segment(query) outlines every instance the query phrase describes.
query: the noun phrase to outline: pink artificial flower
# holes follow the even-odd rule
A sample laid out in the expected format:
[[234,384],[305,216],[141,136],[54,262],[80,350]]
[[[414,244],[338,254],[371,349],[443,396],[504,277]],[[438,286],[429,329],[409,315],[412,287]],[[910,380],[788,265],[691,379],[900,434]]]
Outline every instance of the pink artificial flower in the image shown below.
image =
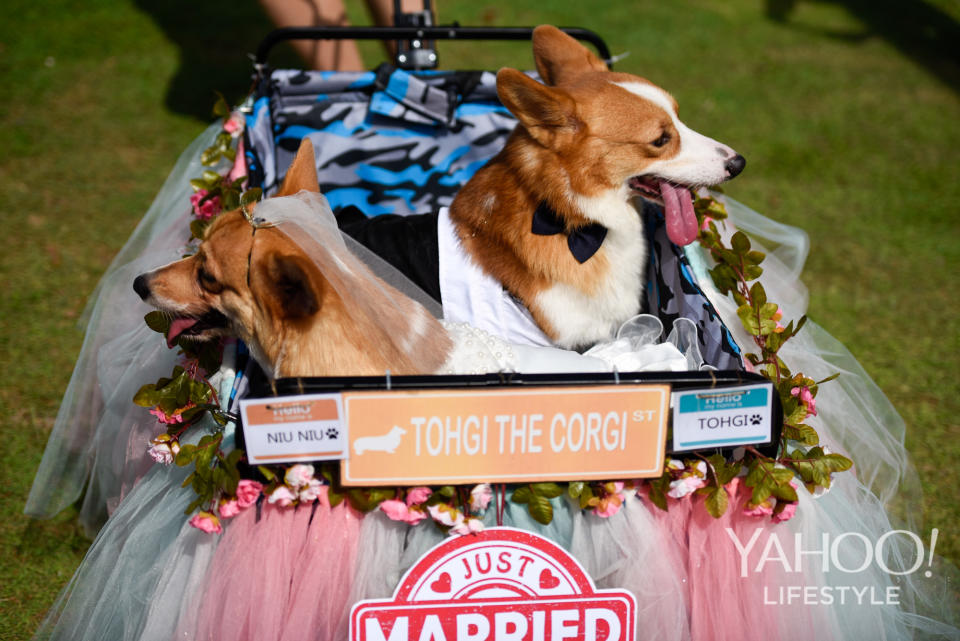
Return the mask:
[[667,495],[674,498],[679,499],[684,497],[690,494],[696,490],[706,485],[705,480],[695,475],[693,476],[687,476],[671,481]]
[[162,434],[156,438],[150,441],[151,446],[148,450],[149,455],[158,463],[168,465],[174,462],[176,456],[180,449],[178,441],[167,434]]
[[479,519],[473,517],[469,517],[453,526],[450,531],[450,535],[457,535],[476,534],[484,530],[483,522]]
[[451,527],[456,527],[463,523],[464,517],[462,513],[457,509],[444,504],[436,504],[428,507],[429,514],[433,520],[443,525]]
[[427,517],[426,513],[418,509],[411,509],[405,502],[398,499],[392,499],[381,502],[380,509],[392,520],[404,522],[412,525],[416,525]]
[[218,507],[220,516],[224,518],[231,518],[240,513],[241,507],[236,499],[229,500],[224,500],[220,502]]
[[309,483],[314,477],[314,469],[312,465],[304,464],[296,464],[289,468],[286,472],[284,479],[286,484],[293,488],[299,488]]
[[157,417],[158,421],[165,424],[178,424],[183,422],[182,413],[175,413],[168,415],[158,406],[148,412]]
[[407,491],[406,500],[406,506],[409,507],[415,504],[421,504],[427,500],[432,493],[432,490],[428,487],[422,486],[418,486]]
[[299,500],[302,502],[312,502],[320,499],[322,505],[326,502],[328,487],[315,479],[311,479],[308,483],[300,488],[299,493]]
[[251,480],[244,479],[239,481],[236,494],[236,499],[240,508],[245,509],[255,504],[261,494],[263,487],[261,483]]
[[709,231],[709,227],[710,223],[714,220],[712,218],[708,216],[704,216],[703,221],[700,228],[703,231]]
[[192,518],[189,522],[190,525],[207,533],[216,533],[218,534],[222,532],[222,528],[219,518],[210,512],[201,511]]
[[593,512],[598,516],[604,518],[608,518],[619,512],[623,505],[623,501],[619,495],[612,495],[602,499],[594,510]]
[[[232,183],[238,178],[247,176],[247,170],[245,162],[244,149],[244,143],[242,137],[239,141],[235,161],[226,179],[228,183]],[[248,181],[244,180],[241,184],[241,189],[245,189]]]
[[212,218],[220,212],[220,196],[214,196],[204,200],[209,193],[207,190],[201,189],[190,196],[190,202],[195,216],[199,219],[204,220],[208,220]]
[[779,512],[774,512],[771,519],[775,522],[781,522],[789,520],[795,515],[797,508],[797,502],[791,502],[786,504],[784,508]]
[[777,309],[772,318],[776,323],[774,331],[776,333],[781,333],[785,330],[785,326],[780,322],[783,316],[778,305]]
[[280,507],[285,507],[289,506],[297,499],[297,495],[292,492],[286,485],[280,485],[269,495],[268,499],[269,503],[278,505]]
[[408,506],[403,501],[396,499],[391,499],[380,502],[379,509],[384,512],[390,520],[404,521],[409,511]]
[[817,416],[816,405],[816,400],[808,386],[801,387],[795,387],[791,389],[791,395],[799,398],[799,400],[806,409],[808,413],[813,416]]
[[224,123],[223,130],[230,134],[234,138],[238,137],[243,132],[244,126],[244,117],[238,112],[234,112],[230,116]]
[[492,498],[493,494],[490,484],[485,483],[476,485],[471,491],[470,505],[469,508],[472,513],[480,513],[487,509]]

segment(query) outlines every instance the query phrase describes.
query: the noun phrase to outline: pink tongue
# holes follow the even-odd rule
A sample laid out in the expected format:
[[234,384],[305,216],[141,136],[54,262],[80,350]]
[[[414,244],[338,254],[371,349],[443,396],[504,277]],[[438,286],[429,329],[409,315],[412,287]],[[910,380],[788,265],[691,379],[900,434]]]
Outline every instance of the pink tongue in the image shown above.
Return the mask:
[[667,234],[673,243],[680,246],[684,246],[694,241],[698,234],[698,226],[690,192],[685,188],[678,188],[666,181],[660,181],[659,185],[662,198],[664,202]]
[[175,344],[176,339],[180,334],[194,325],[198,322],[198,319],[192,318],[177,318],[171,322],[171,325],[167,335],[167,342],[168,348],[172,348]]

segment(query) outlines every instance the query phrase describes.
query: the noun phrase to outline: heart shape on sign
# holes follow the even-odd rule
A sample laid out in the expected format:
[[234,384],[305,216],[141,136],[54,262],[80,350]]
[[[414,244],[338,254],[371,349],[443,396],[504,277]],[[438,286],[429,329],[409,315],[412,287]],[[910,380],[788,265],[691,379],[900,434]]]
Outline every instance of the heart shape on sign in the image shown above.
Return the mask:
[[430,585],[431,590],[436,593],[446,593],[451,591],[451,578],[449,574],[444,572],[439,575],[439,578]]
[[560,583],[560,579],[553,574],[549,568],[544,568],[541,572],[539,578],[540,589],[551,589],[557,587]]

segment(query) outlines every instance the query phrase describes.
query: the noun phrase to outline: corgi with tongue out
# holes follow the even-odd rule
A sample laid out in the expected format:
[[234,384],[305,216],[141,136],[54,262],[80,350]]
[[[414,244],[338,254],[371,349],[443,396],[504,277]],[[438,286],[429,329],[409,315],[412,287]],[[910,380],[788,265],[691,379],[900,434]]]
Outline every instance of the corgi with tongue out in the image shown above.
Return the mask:
[[447,214],[462,251],[484,274],[496,280],[523,305],[548,338],[564,348],[583,347],[612,337],[620,324],[639,312],[647,255],[639,197],[663,207],[668,238],[679,246],[693,242],[699,234],[690,189],[722,183],[740,173],[746,160],[724,144],[691,130],[680,121],[674,97],[641,77],[610,71],[594,54],[557,28],[542,25],[533,32],[534,59],[543,84],[514,69],[502,69],[497,76],[498,97],[520,122],[501,152],[475,174],[458,194]]

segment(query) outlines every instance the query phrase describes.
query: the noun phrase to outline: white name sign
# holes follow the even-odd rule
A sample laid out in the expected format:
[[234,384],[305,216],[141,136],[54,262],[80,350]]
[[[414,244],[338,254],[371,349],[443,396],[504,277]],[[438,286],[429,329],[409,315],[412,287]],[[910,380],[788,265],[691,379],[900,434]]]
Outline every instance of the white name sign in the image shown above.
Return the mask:
[[342,399],[340,394],[313,394],[302,396],[289,396],[278,398],[245,399],[240,401],[240,407],[247,458],[251,464],[273,464],[302,461],[335,460],[347,458],[348,448],[347,427],[343,417]]
[[673,417],[673,451],[685,451],[697,449],[734,447],[742,445],[768,443],[772,438],[772,400],[774,391],[772,384],[764,383],[740,387],[704,390],[676,391],[672,393]]

